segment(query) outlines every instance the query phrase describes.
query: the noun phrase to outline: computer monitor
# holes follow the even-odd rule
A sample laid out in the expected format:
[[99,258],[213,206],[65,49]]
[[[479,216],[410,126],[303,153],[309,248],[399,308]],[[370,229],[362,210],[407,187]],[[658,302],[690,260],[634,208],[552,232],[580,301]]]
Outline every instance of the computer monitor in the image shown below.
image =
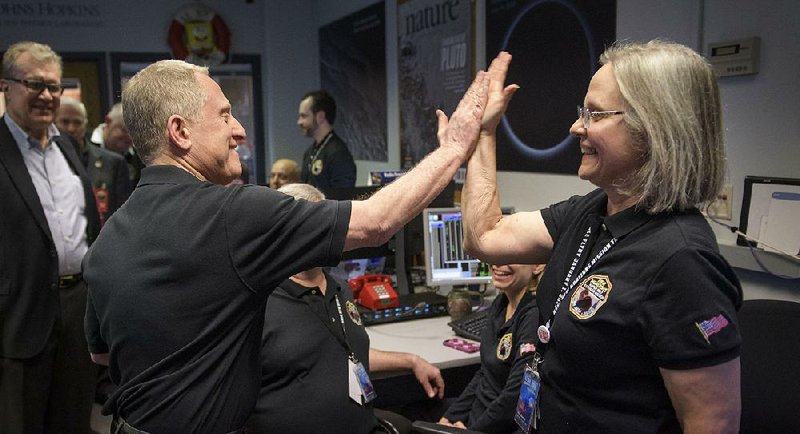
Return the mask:
[[[340,200],[363,200],[368,198],[380,189],[380,186],[359,186],[357,187],[344,187],[330,188],[326,190],[325,195],[327,199]],[[366,247],[348,251],[343,254],[343,259],[348,260],[385,257],[393,256],[397,253],[394,238],[381,246],[371,247]]]
[[[382,245],[374,247],[365,247],[344,252],[342,256],[342,262],[337,266],[328,270],[341,279],[348,279],[365,274],[386,274],[395,276],[394,288],[399,295],[410,293],[407,275],[405,269],[404,256],[403,229],[400,229],[390,240]],[[325,191],[326,198],[336,200],[365,200],[379,190],[382,186],[360,186],[356,187],[332,188]]]
[[423,211],[424,239],[424,249],[426,280],[427,286],[458,286],[491,283],[491,273],[488,265],[466,254],[463,249],[463,233],[462,216],[460,208],[428,208]]

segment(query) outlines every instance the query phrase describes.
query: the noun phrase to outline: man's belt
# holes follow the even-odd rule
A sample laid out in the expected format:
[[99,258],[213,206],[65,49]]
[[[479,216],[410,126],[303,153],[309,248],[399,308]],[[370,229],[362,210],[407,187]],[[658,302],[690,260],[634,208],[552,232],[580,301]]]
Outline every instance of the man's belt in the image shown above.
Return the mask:
[[78,274],[64,275],[59,277],[59,288],[62,289],[70,288],[82,280],[83,278],[81,273],[76,273]]

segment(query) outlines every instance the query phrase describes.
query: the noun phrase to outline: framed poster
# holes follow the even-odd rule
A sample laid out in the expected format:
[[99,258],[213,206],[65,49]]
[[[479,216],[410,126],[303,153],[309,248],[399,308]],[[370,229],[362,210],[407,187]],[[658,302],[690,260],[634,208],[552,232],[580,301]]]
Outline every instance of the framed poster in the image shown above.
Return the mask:
[[487,62],[494,58],[499,51],[508,51],[514,56],[506,82],[521,85],[509,106],[498,128],[497,141],[497,170],[575,174],[579,165],[581,156],[577,140],[569,135],[569,127],[577,119],[576,106],[581,106],[590,79],[599,66],[597,61],[605,46],[613,42],[616,36],[616,0],[486,0],[486,54]]
[[472,80],[474,67],[473,20],[473,1],[461,0],[442,2],[438,0],[399,0],[398,5],[398,65],[401,163],[403,169],[409,169],[438,146],[437,136],[438,122],[435,112],[439,108],[449,115],[454,110]]
[[328,92],[336,101],[337,113],[333,128],[347,145],[355,160],[388,162],[387,127],[387,112],[385,34],[385,7],[383,2],[378,2],[320,28],[319,39],[320,76],[322,89]]

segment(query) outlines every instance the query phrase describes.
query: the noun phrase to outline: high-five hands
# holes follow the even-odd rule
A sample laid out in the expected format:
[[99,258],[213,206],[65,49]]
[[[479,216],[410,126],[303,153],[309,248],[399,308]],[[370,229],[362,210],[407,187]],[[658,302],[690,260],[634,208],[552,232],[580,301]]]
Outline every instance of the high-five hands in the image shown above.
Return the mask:
[[504,87],[505,80],[512,57],[508,52],[500,52],[490,65],[487,72],[489,78],[488,101],[483,116],[481,128],[481,135],[494,135],[497,127],[513,95],[521,87],[513,84]]
[[469,157],[475,149],[488,97],[489,78],[485,71],[479,71],[474,80],[449,119],[440,109],[435,112],[438,118],[438,128],[437,137],[441,147],[454,149],[465,159]]

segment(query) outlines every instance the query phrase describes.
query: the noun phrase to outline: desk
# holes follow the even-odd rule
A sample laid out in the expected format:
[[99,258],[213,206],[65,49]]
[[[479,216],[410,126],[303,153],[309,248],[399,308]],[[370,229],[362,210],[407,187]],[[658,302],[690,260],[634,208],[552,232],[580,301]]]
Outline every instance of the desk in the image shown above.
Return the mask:
[[[456,336],[447,324],[450,320],[450,316],[412,320],[366,327],[372,348],[388,351],[415,353],[440,369],[445,383],[445,397],[458,397],[480,366],[480,352],[466,353],[443,345],[444,340]],[[409,371],[396,371],[392,372],[371,373],[378,396],[375,407],[385,409],[414,402],[423,402],[428,400],[416,379]]]
[[480,363],[480,352],[466,353],[443,345],[443,340],[457,336],[447,324],[450,320],[449,316],[412,320],[394,323],[368,326],[366,330],[370,338],[370,347],[381,350],[413,353],[418,355],[442,370],[452,368],[476,364]]

